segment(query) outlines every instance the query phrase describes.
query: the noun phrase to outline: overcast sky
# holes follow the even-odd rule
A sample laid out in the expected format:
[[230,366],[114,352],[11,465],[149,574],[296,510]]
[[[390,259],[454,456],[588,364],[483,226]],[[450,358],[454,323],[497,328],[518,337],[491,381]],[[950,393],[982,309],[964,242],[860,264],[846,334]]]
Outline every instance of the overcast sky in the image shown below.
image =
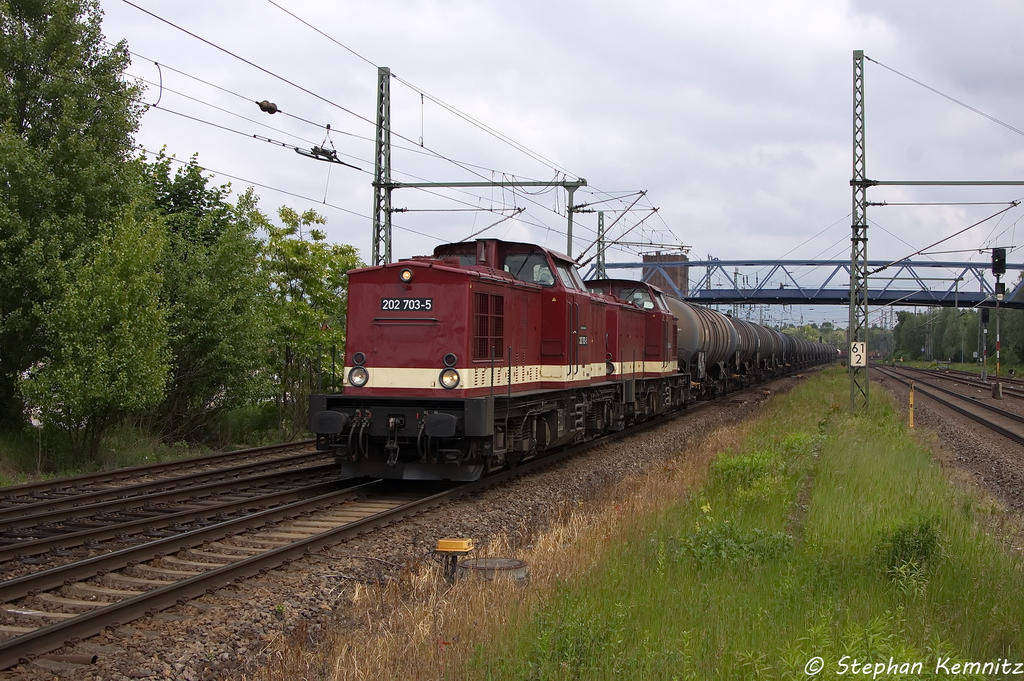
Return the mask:
[[[192,155],[239,191],[256,182],[265,213],[284,205],[315,209],[327,218],[329,240],[354,245],[370,261],[374,129],[377,65],[392,68],[393,179],[400,181],[445,181],[587,179],[573,201],[606,210],[607,225],[644,189],[648,194],[611,231],[613,237],[637,223],[628,239],[688,245],[691,259],[849,258],[852,160],[852,52],[859,48],[875,61],[866,65],[867,175],[878,180],[1024,180],[1023,136],[894,73],[905,74],[1014,128],[1024,128],[1024,39],[1024,4],[1015,2],[825,0],[626,2],[279,0],[279,4],[328,36],[321,35],[267,0],[132,0],[140,7],[264,69],[260,70],[120,0],[102,0],[106,38],[126,41],[135,54],[129,74],[150,81],[145,101],[159,104],[144,115],[137,141],[151,152],[162,148],[186,161]],[[435,190],[401,189],[394,193],[395,217],[394,258],[428,253],[439,243],[463,239],[523,207],[527,210],[483,234],[566,250],[565,190]],[[870,207],[869,258],[903,257],[1001,210],[1024,194],[1024,188],[882,188],[868,191],[872,202],[993,202],[989,205]],[[978,249],[1016,246],[1016,223],[1024,214],[1022,205],[935,248],[937,259],[987,261]],[[362,170],[306,159],[288,148],[253,139],[254,134],[301,148],[333,144],[341,159]],[[574,255],[595,239],[596,214],[576,215]],[[441,107],[432,98],[483,124],[513,145]],[[286,113],[269,116],[252,103],[266,98]],[[636,261],[637,254],[616,250],[608,261]]]

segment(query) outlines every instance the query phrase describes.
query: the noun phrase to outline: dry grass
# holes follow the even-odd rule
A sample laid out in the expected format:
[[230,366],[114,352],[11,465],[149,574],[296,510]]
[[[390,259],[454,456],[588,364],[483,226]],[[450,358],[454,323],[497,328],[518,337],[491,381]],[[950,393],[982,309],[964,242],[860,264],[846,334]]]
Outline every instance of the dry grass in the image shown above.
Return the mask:
[[[489,581],[468,578],[450,586],[443,581],[439,568],[431,566],[381,586],[353,583],[341,597],[345,618],[323,641],[311,642],[303,631],[271,646],[271,663],[255,677],[260,681],[293,681],[301,678],[340,681],[372,679],[462,679],[476,648],[517,629],[561,584],[582,581],[603,560],[609,548],[631,540],[704,481],[710,461],[721,452],[738,448],[759,418],[713,431],[700,446],[683,451],[642,478],[627,479],[602,500],[579,506],[534,540],[531,550],[514,555],[501,537],[475,552],[475,557],[495,556],[523,558],[530,567],[530,584],[521,587],[508,578]],[[764,411],[759,419],[770,417]]]
[[[884,400],[859,418],[827,403],[844,388],[843,376],[834,376],[788,399],[770,403],[755,419],[720,429],[638,478],[624,481],[600,500],[570,508],[524,552],[514,552],[508,540],[496,539],[476,554],[520,558],[531,565],[530,585],[469,579],[448,587],[435,567],[423,566],[379,586],[349,583],[338,591],[337,626],[325,634],[300,630],[268,647],[270,662],[255,678],[264,681],[314,679],[613,678],[805,678],[803,666],[813,654],[835,663],[843,654],[865,659],[996,659],[1020,650],[1024,602],[1015,597],[1022,564],[989,539],[979,515],[996,511],[956,493],[931,456]],[[718,549],[750,536],[800,535],[794,546],[770,560],[746,560]],[[731,451],[739,455],[715,464],[711,477],[708,467],[718,454]],[[795,455],[783,473],[767,463]]]

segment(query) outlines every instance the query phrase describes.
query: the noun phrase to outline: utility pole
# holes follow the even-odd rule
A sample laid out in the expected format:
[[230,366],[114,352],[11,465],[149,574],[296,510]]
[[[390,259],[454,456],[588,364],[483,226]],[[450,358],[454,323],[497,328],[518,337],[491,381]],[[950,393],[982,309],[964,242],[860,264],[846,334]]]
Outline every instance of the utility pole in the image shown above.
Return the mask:
[[572,254],[573,200],[575,190],[588,184],[582,177],[575,180],[554,181],[448,182],[399,183],[391,181],[390,68],[379,66],[378,78],[375,156],[372,260],[374,266],[387,264],[392,261],[392,190],[399,188],[451,188],[474,187],[550,187],[561,186],[568,191],[567,211],[568,215],[568,229],[567,256]]
[[996,279],[995,289],[996,335],[996,373],[992,393],[993,398],[1002,399],[1002,390],[1000,380],[1000,325],[999,304],[1004,295],[1005,286],[1001,281],[1001,277],[1005,272],[1006,248],[992,248],[992,271]]
[[595,275],[595,279],[606,279],[605,236],[604,211],[598,211],[598,249],[596,258]]
[[373,223],[372,265],[376,266],[390,263],[392,259],[391,244],[392,215],[391,204],[391,178],[390,71],[389,67],[379,67],[378,76],[375,158]]
[[865,114],[864,95],[864,52],[856,49],[853,53],[853,102],[854,106],[853,135],[852,220],[850,281],[849,334],[850,347],[848,368],[850,379],[851,407],[854,411],[867,408],[869,388],[867,339],[868,323],[867,225],[866,210],[867,205],[866,190],[871,183],[866,176]]
[[568,221],[567,228],[567,246],[566,255],[571,257],[573,245],[572,244],[574,207],[574,192],[579,185],[575,186],[570,185],[565,187],[568,195],[566,208]]
[[982,346],[982,359],[981,380],[987,383],[987,352],[988,334],[989,308],[983,306],[980,310],[980,323],[982,330],[983,337]]

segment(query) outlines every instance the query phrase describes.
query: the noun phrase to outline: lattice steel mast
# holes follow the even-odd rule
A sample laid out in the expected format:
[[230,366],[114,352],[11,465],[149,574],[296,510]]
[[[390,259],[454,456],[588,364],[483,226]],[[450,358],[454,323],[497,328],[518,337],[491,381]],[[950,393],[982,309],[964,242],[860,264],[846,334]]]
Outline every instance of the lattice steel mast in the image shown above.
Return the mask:
[[377,110],[375,156],[373,225],[372,265],[376,266],[390,263],[392,258],[391,247],[392,216],[391,203],[392,186],[391,181],[390,71],[389,67],[379,67],[378,72]]
[[[849,332],[850,349],[849,358],[849,369],[852,410],[865,409],[868,405],[869,383],[866,345],[854,345],[867,342],[868,326],[868,288],[866,190],[871,183],[866,176],[865,114],[864,93],[864,52],[856,49],[853,53],[854,67],[853,98],[854,109],[853,132],[852,225],[850,283]],[[855,358],[855,349],[858,357],[863,357],[863,367]]]

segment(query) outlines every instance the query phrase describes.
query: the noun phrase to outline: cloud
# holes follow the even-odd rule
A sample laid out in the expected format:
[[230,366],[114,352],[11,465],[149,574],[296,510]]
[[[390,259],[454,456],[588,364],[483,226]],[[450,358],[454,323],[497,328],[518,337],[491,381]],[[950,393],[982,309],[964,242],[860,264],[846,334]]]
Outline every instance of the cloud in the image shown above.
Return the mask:
[[[848,245],[852,163],[852,50],[864,49],[869,57],[1020,128],[1024,99],[1018,73],[1024,55],[1016,34],[1024,9],[1014,2],[902,2],[823,0],[626,3],[362,0],[338,3],[301,0],[286,7],[372,62],[392,68],[393,164],[396,178],[441,181],[514,177],[553,179],[558,168],[589,181],[576,197],[580,203],[608,198],[606,193],[646,189],[648,205],[661,208],[650,226],[720,258],[831,257]],[[164,91],[161,106],[239,130],[239,135],[155,110],[145,114],[139,141],[186,158],[196,151],[209,167],[290,192],[259,189],[268,213],[282,203],[326,213],[330,238],[355,244],[369,259],[376,69],[267,3],[180,1],[153,10],[320,96],[311,96],[120,3],[106,2],[105,32],[151,58],[255,99],[270,98],[285,111],[332,127],[330,140],[364,172],[309,161],[286,149],[251,139],[254,133],[302,146],[324,141],[325,131],[286,116],[261,114],[255,104],[164,71],[165,85],[278,128],[272,132]],[[866,65],[868,174],[881,179],[1015,179],[1024,168],[1022,138],[874,63]],[[564,248],[565,192],[558,190],[513,200],[506,190],[438,191],[450,200],[411,190],[395,191],[396,206],[423,209],[524,205],[528,212],[496,229],[495,234]],[[920,209],[871,208],[870,257],[897,257],[983,217],[985,209]],[[437,240],[460,239],[501,216],[470,212],[409,212],[395,215],[395,224],[433,237],[396,230],[394,251],[400,258],[431,251]],[[972,200],[1005,201],[1024,193],[1019,189],[873,188],[871,201]],[[407,81],[533,151],[532,157],[423,97],[402,83]],[[1002,232],[978,229],[953,242],[960,248],[983,248]],[[580,248],[594,235],[596,215],[577,215]],[[131,69],[155,78],[153,64],[139,60]]]

